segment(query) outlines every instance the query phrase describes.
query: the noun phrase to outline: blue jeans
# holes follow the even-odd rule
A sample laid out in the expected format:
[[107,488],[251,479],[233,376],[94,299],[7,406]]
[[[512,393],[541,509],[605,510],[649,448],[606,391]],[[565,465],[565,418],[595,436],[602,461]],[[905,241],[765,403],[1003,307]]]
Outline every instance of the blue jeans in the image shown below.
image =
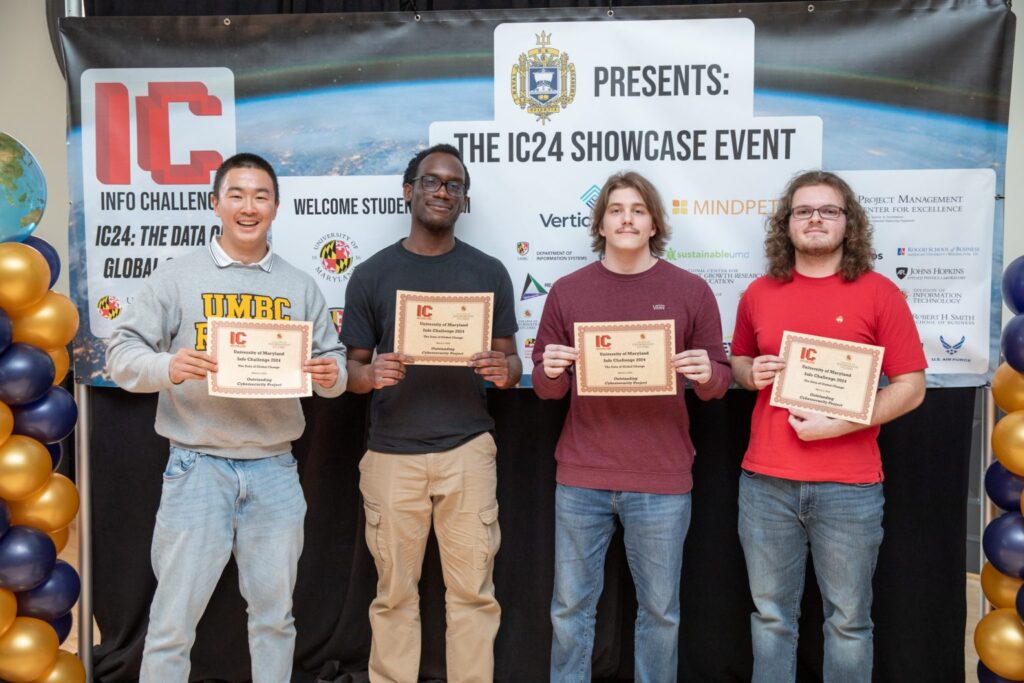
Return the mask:
[[757,611],[751,617],[755,683],[782,683],[795,680],[799,614],[809,548],[824,607],[824,653],[823,676],[826,683],[870,683],[873,663],[872,579],[883,534],[882,523],[884,499],[881,483],[862,485],[786,480],[744,471],[739,480],[739,535],[744,552],[752,597]]
[[292,602],[298,560],[301,553],[306,505],[299,482],[295,458],[290,453],[254,460],[226,459],[172,446],[163,484],[152,548],[152,562],[158,583],[151,607],[140,676],[141,683],[185,683],[189,678],[191,649],[197,626],[229,557],[234,554],[238,568],[240,592],[248,604],[248,635],[254,683],[288,683],[291,679],[295,635]]
[[623,525],[626,554],[637,592],[638,612],[635,627],[635,680],[639,683],[671,683],[677,678],[680,583],[684,543],[691,516],[691,494],[670,495],[585,489],[558,484],[556,492],[555,578],[551,612],[553,631],[550,676],[552,683],[588,683],[591,679],[592,656],[597,602],[603,588],[605,556],[618,518]]

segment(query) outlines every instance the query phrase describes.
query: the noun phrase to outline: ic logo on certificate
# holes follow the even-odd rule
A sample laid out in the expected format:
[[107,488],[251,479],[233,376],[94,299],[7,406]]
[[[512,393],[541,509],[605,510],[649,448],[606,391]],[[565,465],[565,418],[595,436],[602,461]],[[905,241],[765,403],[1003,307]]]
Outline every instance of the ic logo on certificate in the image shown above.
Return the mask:
[[580,354],[576,364],[577,396],[636,396],[671,395],[676,393],[676,374],[670,363],[675,348],[673,320],[574,323],[574,339]]
[[416,365],[466,365],[474,354],[490,349],[491,343],[494,294],[490,293],[428,293],[398,290],[396,296],[396,314],[394,352],[411,356]]
[[208,319],[210,354],[218,365],[218,372],[208,374],[208,391],[211,396],[238,398],[292,398],[312,395],[310,375],[302,370],[303,362],[311,358],[312,323],[307,321],[286,321],[220,318],[212,317]]
[[785,367],[775,379],[769,404],[781,408],[797,408],[861,424],[870,424],[880,377],[884,347],[784,331],[779,355],[785,360]]

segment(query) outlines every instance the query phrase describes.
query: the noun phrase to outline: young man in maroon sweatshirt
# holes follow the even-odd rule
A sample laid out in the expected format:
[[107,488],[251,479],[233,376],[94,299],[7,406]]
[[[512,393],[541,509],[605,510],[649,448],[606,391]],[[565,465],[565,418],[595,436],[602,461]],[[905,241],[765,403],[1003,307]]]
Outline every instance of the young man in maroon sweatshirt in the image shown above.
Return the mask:
[[590,682],[596,604],[603,587],[603,563],[617,518],[624,527],[627,556],[639,602],[635,631],[635,680],[639,683],[669,683],[677,678],[680,577],[684,542],[690,521],[693,453],[681,380],[674,395],[636,396],[579,396],[573,370],[581,351],[574,347],[574,323],[673,320],[676,346],[670,362],[675,371],[689,380],[702,401],[722,397],[731,382],[731,371],[723,348],[720,317],[713,293],[704,280],[661,259],[670,234],[659,193],[649,181],[635,172],[610,176],[597,199],[591,223],[592,246],[603,258],[557,281],[547,297],[533,355],[533,387],[540,398],[555,399],[572,392],[569,412],[557,446],[556,535],[556,568],[551,613],[553,635],[550,678],[558,682]]

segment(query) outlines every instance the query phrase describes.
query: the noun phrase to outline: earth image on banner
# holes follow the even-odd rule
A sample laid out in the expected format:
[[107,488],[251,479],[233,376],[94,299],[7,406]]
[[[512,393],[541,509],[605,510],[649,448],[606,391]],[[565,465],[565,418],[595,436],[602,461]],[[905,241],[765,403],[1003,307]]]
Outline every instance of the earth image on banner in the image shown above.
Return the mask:
[[44,175],[36,160],[26,147],[9,135],[0,132],[0,242],[22,241],[29,236],[39,223],[45,208],[47,197],[47,189]]

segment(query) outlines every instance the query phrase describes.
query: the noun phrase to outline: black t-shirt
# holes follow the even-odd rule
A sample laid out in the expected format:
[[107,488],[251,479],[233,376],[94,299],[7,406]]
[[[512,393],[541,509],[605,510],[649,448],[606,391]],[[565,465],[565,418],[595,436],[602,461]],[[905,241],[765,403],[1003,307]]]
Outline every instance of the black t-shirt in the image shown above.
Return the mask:
[[[494,292],[493,337],[510,337],[517,331],[512,285],[507,271],[500,261],[469,245],[456,239],[454,249],[440,256],[423,256],[408,251],[399,242],[382,250],[356,268],[347,286],[341,338],[348,348],[374,349],[379,353],[393,352],[396,292],[402,290],[425,292]],[[368,446],[371,450],[400,454],[418,454],[449,450],[495,427],[486,407],[485,382],[469,367],[418,366],[409,365],[404,379],[395,386],[375,391],[372,400]]]

